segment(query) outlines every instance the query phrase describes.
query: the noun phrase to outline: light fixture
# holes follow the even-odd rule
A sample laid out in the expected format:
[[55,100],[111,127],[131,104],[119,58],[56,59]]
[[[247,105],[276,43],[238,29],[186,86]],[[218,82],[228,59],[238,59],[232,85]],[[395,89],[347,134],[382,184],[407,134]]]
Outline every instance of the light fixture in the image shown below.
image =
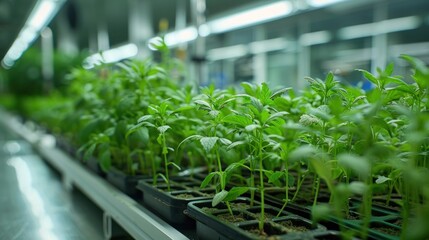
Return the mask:
[[346,0],[307,0],[307,2],[310,6],[315,7],[322,7],[336,3],[342,2]]
[[169,46],[173,46],[177,45],[181,43],[185,43],[196,39],[198,35],[198,30],[194,27],[188,27],[183,29],[169,33],[166,34],[164,40],[165,38],[165,43]]
[[5,68],[10,68],[15,63],[37,38],[44,27],[46,27],[51,20],[57,12],[65,0],[39,0],[34,7],[24,26],[20,32],[5,56],[2,61],[2,66]]
[[[195,40],[198,36],[205,37],[213,33],[220,33],[265,22],[283,17],[291,13],[293,9],[292,5],[289,1],[281,0],[282,1],[277,1],[257,7],[238,13],[215,19],[201,25],[198,29],[194,27],[189,27],[168,33],[164,37],[166,43],[169,47]],[[156,49],[152,46],[160,41],[160,37],[153,37],[148,42],[148,47],[152,50]]]
[[357,25],[341,28],[338,33],[339,37],[344,40],[351,39],[366,37],[395,32],[414,29],[418,27],[422,22],[420,18],[416,16],[405,17],[385,20],[379,22],[364,24]]
[[26,23],[26,25],[38,30],[41,30],[52,17],[53,17],[56,6],[56,2],[51,0],[41,0],[43,1],[38,1]]
[[[245,11],[241,12],[217,19],[210,21],[206,23],[210,33],[220,33],[252,25],[261,23],[283,17],[291,13],[293,8],[291,3],[288,1],[279,1],[272,3],[268,4]],[[205,35],[208,35],[206,31]]]
[[87,69],[90,69],[97,65],[104,63],[112,63],[120,61],[124,59],[131,58],[137,55],[138,53],[138,46],[132,43],[129,43],[124,45],[104,51],[100,53],[94,54],[88,57],[84,60],[83,67]]

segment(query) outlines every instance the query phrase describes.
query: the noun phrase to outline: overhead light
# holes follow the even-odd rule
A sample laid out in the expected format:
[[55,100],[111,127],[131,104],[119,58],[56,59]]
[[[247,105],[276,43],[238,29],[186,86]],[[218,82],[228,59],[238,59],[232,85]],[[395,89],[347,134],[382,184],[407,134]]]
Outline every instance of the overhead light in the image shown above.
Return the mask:
[[401,31],[414,29],[421,25],[421,19],[416,16],[408,16],[410,17],[405,17],[386,20],[380,21],[380,22],[364,24],[351,26],[340,29],[338,33],[340,38],[345,40],[372,36],[382,34]]
[[121,46],[104,51],[100,53],[94,54],[88,57],[84,60],[83,67],[87,69],[90,69],[97,65],[104,63],[112,63],[116,62],[136,56],[138,53],[138,46],[132,43],[130,43]]
[[322,7],[336,3],[342,2],[346,0],[307,0],[307,2],[310,6],[317,7]]
[[[292,4],[288,1],[282,0],[271,3],[238,13],[209,21],[206,23],[201,25],[198,29],[194,27],[189,27],[168,33],[164,37],[166,43],[169,47],[195,40],[198,36],[205,37],[213,33],[220,33],[261,23],[283,17],[291,13],[293,9]],[[160,37],[154,37],[149,40],[148,46],[151,50],[155,50],[153,45],[160,41]]]
[[2,66],[8,68],[12,67],[15,61],[17,61],[28,48],[37,38],[40,33],[48,24],[65,0],[39,0],[36,4],[31,13],[24,26],[21,30],[16,40],[15,40],[5,56],[2,61]]
[[307,33],[301,35],[299,39],[299,43],[303,46],[308,46],[326,43],[330,41],[331,39],[331,34],[327,31],[319,31],[315,32]]
[[165,43],[169,46],[173,46],[177,45],[181,43],[185,43],[196,39],[198,35],[198,32],[196,28],[194,27],[188,27],[183,29],[169,33],[168,32],[165,36]]
[[38,34],[33,28],[25,27],[20,33],[18,37],[20,39],[28,43],[30,43],[34,41],[37,37],[37,33]]
[[293,8],[291,3],[288,1],[278,1],[273,3],[272,3],[248,10],[224,17],[207,22],[210,33],[220,33],[256,24],[283,17],[291,13]]
[[[165,44],[170,47],[174,46],[191,41],[195,40],[198,36],[199,33],[195,27],[188,27],[183,29],[167,33],[164,37]],[[158,44],[162,41],[161,37],[154,37],[148,40],[148,48],[154,51],[157,49],[153,46]]]
[[102,52],[102,54],[105,63],[110,63],[133,57],[137,55],[138,53],[138,48],[135,44],[131,43],[125,45]]
[[30,16],[27,21],[27,25],[32,27],[35,29],[39,30],[45,26],[50,19],[52,17],[53,17],[56,6],[56,2],[51,0],[41,0],[43,1],[38,1]]

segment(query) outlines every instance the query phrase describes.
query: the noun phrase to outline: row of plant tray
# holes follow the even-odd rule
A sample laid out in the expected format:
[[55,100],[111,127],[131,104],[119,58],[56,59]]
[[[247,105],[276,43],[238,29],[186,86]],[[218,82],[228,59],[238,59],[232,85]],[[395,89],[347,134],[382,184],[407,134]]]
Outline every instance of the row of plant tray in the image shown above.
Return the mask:
[[[311,207],[288,203],[283,215],[273,218],[268,218],[264,228],[267,235],[260,235],[254,228],[258,226],[255,208],[234,210],[234,214],[245,217],[235,219],[232,223],[218,218],[218,216],[230,215],[221,207],[217,206],[213,212],[206,212],[200,209],[208,210],[211,205],[211,200],[215,193],[215,188],[200,189],[201,177],[176,177],[171,179],[170,192],[161,178],[155,186],[152,178],[141,176],[129,176],[115,168],[111,168],[107,173],[102,170],[96,158],[90,158],[84,162],[86,167],[98,175],[105,178],[113,185],[129,196],[135,199],[151,209],[170,224],[191,229],[196,228],[197,235],[202,239],[259,239],[274,236],[279,239],[342,239],[338,230],[342,227],[360,231],[362,223],[358,214],[359,200],[353,199],[350,212],[355,218],[340,220],[334,217],[330,217],[324,220],[315,228],[311,223]],[[372,209],[372,215],[368,235],[370,239],[382,239],[386,240],[399,239],[401,218],[399,213],[392,208],[375,205]],[[279,211],[283,203],[280,195],[266,194],[266,198],[269,204],[267,209],[272,212]],[[59,146],[75,157],[81,159],[72,149],[63,143]],[[297,229],[285,228],[287,224]],[[323,193],[320,198],[323,199]]]
[[[199,189],[201,180],[197,178],[185,177],[175,177],[170,180],[170,191],[167,190],[167,186],[160,178],[157,185],[153,185],[153,179],[141,176],[128,176],[114,168],[106,174],[106,180],[131,197],[142,202],[146,206],[172,225],[191,229],[196,227],[196,232],[200,239],[263,239],[274,235],[278,239],[342,239],[338,231],[342,226],[356,231],[360,231],[362,223],[358,216],[359,200],[353,200],[350,213],[357,218],[341,220],[331,216],[315,227],[312,224],[310,207],[289,203],[282,214],[278,217],[268,217],[264,227],[266,235],[261,235],[256,229],[258,225],[256,206],[248,209],[242,208],[234,210],[234,215],[242,216],[237,218],[231,222],[218,218],[218,216],[230,215],[224,207],[224,205],[218,206],[213,210],[206,210],[211,208],[211,200],[215,193],[215,188]],[[401,217],[399,213],[381,206],[373,206],[369,233],[369,239],[399,239]],[[267,194],[267,198],[269,203],[266,207],[271,214],[278,212],[283,203],[278,197]],[[101,175],[101,170],[93,160],[86,163],[96,174]]]

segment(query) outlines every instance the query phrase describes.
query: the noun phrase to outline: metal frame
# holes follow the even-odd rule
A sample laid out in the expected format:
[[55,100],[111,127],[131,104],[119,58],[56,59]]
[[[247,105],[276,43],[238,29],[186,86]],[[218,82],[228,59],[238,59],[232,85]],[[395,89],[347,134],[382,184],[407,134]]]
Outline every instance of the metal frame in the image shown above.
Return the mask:
[[131,198],[115,188],[103,179],[90,172],[77,162],[55,146],[50,140],[52,136],[39,132],[30,130],[28,127],[20,123],[19,120],[8,113],[0,109],[0,122],[2,122],[9,128],[31,143],[37,152],[47,161],[62,173],[65,182],[70,182],[77,187],[104,211],[105,215],[109,216],[113,219],[126,231],[133,237],[137,239],[152,239],[157,240],[166,239],[173,239],[177,240],[190,239]]

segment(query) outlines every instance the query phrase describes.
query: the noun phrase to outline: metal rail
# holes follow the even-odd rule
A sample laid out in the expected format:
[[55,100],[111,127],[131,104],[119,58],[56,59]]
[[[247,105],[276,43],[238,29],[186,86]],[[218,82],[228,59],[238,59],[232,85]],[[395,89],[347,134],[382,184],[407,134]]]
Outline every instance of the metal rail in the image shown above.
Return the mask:
[[103,179],[90,172],[76,161],[59,149],[53,144],[52,137],[41,132],[31,130],[26,126],[21,123],[14,117],[0,108],[0,121],[27,141],[31,143],[37,152],[47,161],[62,173],[63,179],[67,179],[72,184],[76,186],[104,211],[106,215],[110,216],[114,220],[135,239],[176,240],[189,239],[176,229],[123,193],[115,188]]

